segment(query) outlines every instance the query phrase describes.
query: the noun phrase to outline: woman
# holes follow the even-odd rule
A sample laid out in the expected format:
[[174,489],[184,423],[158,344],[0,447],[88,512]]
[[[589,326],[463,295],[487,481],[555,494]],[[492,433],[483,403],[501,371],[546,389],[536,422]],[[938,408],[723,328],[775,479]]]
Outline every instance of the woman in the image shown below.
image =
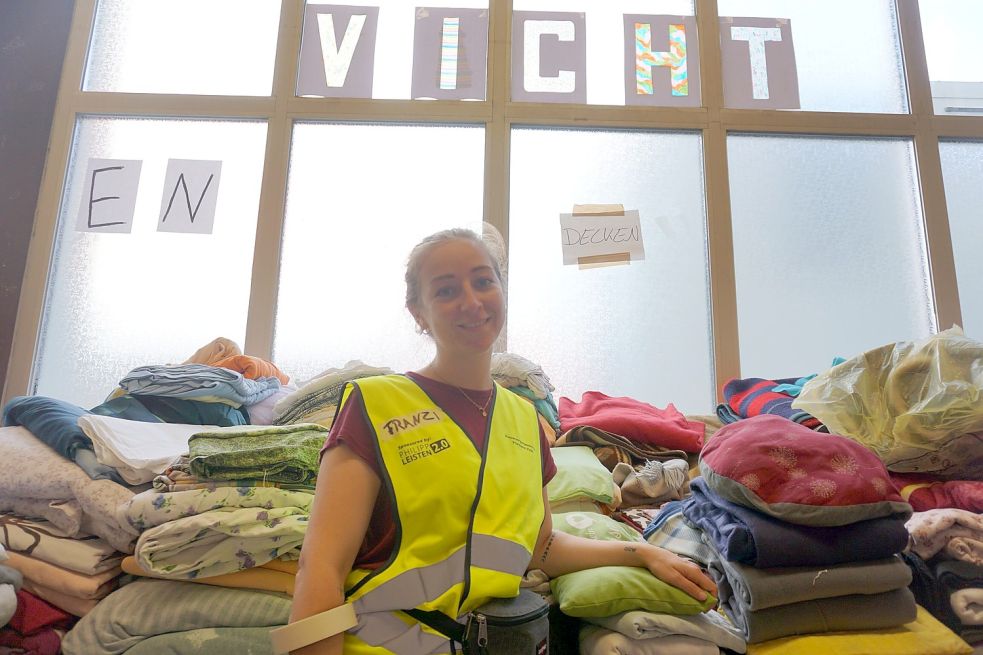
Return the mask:
[[470,230],[452,229],[429,236],[412,250],[406,271],[406,305],[421,331],[435,340],[436,356],[417,372],[358,380],[348,387],[323,453],[310,525],[303,545],[290,623],[351,602],[360,619],[357,627],[293,652],[302,654],[411,653],[451,652],[446,639],[412,621],[398,609],[435,610],[456,618],[494,597],[514,597],[523,572],[538,567],[552,577],[600,565],[640,566],[701,601],[716,588],[698,567],[665,550],[643,543],[604,542],[578,538],[553,530],[544,486],[556,470],[532,404],[494,384],[490,372],[492,348],[505,323],[506,307],[500,265],[482,239]]

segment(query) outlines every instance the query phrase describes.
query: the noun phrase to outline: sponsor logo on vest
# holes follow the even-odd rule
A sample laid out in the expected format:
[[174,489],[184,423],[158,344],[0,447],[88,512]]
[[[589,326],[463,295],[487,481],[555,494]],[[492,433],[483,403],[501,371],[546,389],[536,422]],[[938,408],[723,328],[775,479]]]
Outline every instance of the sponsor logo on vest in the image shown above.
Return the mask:
[[398,451],[401,464],[405,465],[440,453],[450,448],[451,444],[447,438],[438,438],[434,439],[428,438],[419,439],[399,446]]
[[381,425],[385,433],[382,437],[393,437],[401,432],[415,428],[425,424],[437,423],[442,419],[436,410],[429,409],[420,411],[408,416],[393,418]]
[[506,434],[505,436],[513,445],[518,447],[528,452],[533,452],[533,446],[527,443],[518,437],[512,435]]

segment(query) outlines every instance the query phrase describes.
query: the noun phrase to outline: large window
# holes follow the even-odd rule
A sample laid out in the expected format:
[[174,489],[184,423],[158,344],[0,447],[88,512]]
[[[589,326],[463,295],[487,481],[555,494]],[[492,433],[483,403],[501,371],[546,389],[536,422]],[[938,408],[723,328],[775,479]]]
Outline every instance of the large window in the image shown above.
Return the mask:
[[[301,380],[354,359],[399,370],[425,365],[433,350],[403,308],[402,270],[412,243],[436,229],[492,222],[507,239],[510,311],[502,348],[541,364],[561,394],[576,399],[588,389],[709,414],[728,378],[804,375],[873,345],[923,336],[957,321],[978,332],[974,265],[982,119],[969,99],[949,103],[950,82],[969,97],[983,80],[973,48],[976,3],[970,0],[832,0],[818,4],[767,0],[578,1],[560,0],[448,0],[419,6],[399,0],[359,0],[341,5],[290,0],[78,0],[42,188],[4,397],[35,392],[93,406],[136,364],[179,362],[217,335],[231,338]],[[638,212],[639,252],[601,265],[572,255],[561,234],[561,215],[595,202]],[[162,218],[173,207],[208,219],[176,230]]]

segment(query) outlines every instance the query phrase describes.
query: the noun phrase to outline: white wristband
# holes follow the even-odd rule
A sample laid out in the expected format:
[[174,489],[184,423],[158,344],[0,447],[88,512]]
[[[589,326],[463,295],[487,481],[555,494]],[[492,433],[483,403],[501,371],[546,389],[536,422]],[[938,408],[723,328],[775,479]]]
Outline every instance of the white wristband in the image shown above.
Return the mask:
[[357,625],[357,619],[353,606],[347,603],[334,608],[272,630],[271,635],[274,655],[285,655],[293,650],[299,649],[347,630]]

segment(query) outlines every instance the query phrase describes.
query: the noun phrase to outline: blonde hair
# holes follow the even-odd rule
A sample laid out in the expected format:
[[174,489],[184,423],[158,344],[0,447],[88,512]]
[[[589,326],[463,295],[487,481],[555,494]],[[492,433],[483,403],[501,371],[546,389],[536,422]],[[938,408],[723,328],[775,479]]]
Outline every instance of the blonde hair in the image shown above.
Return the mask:
[[428,252],[435,246],[456,239],[469,241],[484,250],[488,256],[496,276],[505,289],[506,285],[505,249],[503,237],[494,226],[483,222],[481,235],[467,228],[451,228],[434,233],[421,240],[411,251],[408,257],[405,275],[406,291],[406,307],[411,308],[420,302],[420,286],[419,273]]

